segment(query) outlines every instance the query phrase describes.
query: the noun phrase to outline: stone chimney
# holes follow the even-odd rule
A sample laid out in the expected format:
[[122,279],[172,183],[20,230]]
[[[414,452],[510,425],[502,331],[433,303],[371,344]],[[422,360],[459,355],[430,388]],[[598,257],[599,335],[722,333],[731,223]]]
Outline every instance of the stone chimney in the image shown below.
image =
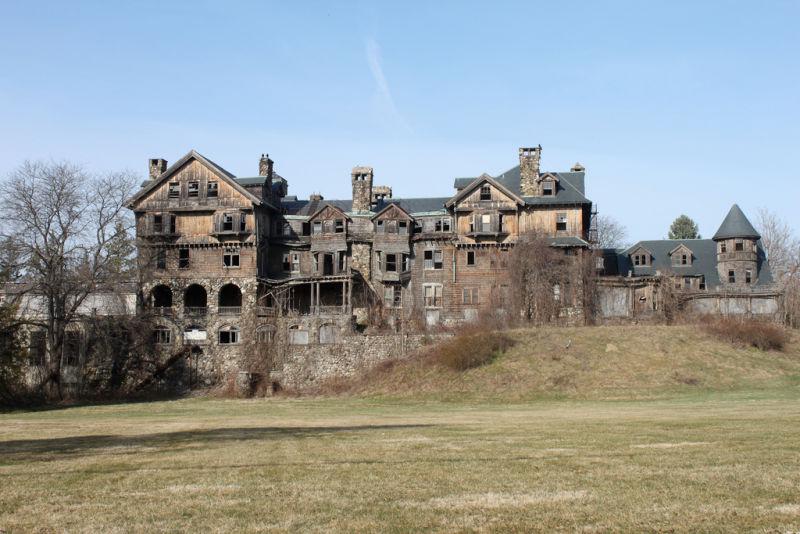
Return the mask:
[[576,162],[571,169],[571,172],[585,172],[585,167],[578,162]]
[[152,181],[156,179],[167,170],[167,160],[158,158],[154,158],[149,160],[149,177]]
[[538,195],[538,185],[536,180],[539,176],[540,170],[540,160],[542,148],[540,144],[538,147],[523,147],[519,148],[520,171],[520,188],[522,196],[534,196]]
[[268,154],[263,154],[263,152],[259,162],[259,176],[269,177],[271,180],[273,172],[273,161],[269,158]]
[[319,193],[313,193],[309,196],[309,200],[313,202],[316,201],[318,202],[324,200],[324,197]]
[[372,197],[373,167],[366,167],[358,166],[353,168],[351,173],[352,191],[352,212],[369,212],[371,207]]
[[387,186],[373,186],[372,191],[372,197],[373,203],[377,203],[383,201],[388,198],[388,199],[392,199],[392,191],[391,187]]

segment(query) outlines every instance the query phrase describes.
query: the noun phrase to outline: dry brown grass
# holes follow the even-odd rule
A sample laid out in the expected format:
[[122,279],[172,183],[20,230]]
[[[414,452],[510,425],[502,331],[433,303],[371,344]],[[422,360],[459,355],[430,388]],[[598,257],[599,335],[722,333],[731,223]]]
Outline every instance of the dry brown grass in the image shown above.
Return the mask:
[[398,398],[513,401],[549,398],[610,399],[654,398],[699,391],[724,391],[800,384],[800,344],[797,336],[789,338],[783,352],[767,352],[720,340],[697,326],[641,326],[625,326],[557,328],[553,327],[522,329],[503,332],[516,343],[497,358],[479,367],[458,371],[435,364],[435,346],[407,359],[389,361],[354,378],[337,378],[332,385],[314,392],[325,395],[384,396]]
[[[453,337],[444,341],[427,352],[426,358],[446,368],[456,371],[464,371],[489,364],[497,357],[506,352],[516,342],[504,333],[481,328],[472,328],[458,333]],[[384,366],[384,372],[389,371]]]

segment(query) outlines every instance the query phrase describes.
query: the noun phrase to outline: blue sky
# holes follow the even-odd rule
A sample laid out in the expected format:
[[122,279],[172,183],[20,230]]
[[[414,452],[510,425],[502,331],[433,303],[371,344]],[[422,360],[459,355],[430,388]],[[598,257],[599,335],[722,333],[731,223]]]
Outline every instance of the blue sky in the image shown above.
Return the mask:
[[800,230],[800,180],[798,148],[800,144],[800,2],[284,2],[0,2],[0,174],[5,175],[25,159],[70,159],[95,170],[130,169],[145,174],[149,156],[175,160],[193,147],[239,176],[254,176],[260,154],[267,151],[290,182],[290,194],[322,193],[326,198],[350,198],[349,170],[357,164],[374,166],[377,183],[393,186],[395,196],[449,196],[453,177],[497,174],[516,164],[518,146],[543,145],[543,170],[566,170],[577,160],[587,168],[587,193],[600,210],[627,225],[631,240],[665,237],[670,222],[682,212],[694,217],[705,236],[711,236],[734,201],[754,219],[757,207],[768,206]]

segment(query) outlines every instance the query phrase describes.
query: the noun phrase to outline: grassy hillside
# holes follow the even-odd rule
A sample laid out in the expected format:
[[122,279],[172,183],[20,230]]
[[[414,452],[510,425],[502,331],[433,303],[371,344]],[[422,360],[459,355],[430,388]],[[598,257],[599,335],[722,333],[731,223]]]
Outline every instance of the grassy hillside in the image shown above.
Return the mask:
[[329,393],[445,400],[465,400],[519,401],[543,398],[615,399],[655,398],[707,391],[724,391],[800,386],[800,340],[795,333],[783,352],[765,352],[752,348],[737,347],[718,340],[696,326],[619,326],[611,327],[549,328],[513,330],[509,334],[516,342],[515,346],[486,366],[466,371],[453,371],[431,363],[431,358],[425,355],[379,367],[354,380],[335,380],[325,385],[321,392]]

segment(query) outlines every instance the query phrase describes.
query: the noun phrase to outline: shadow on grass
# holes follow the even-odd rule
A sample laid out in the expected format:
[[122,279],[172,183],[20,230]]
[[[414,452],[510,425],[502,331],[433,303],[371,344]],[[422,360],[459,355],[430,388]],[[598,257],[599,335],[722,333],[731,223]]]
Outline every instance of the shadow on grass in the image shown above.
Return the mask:
[[174,452],[186,446],[208,444],[229,441],[258,440],[264,441],[288,438],[307,438],[320,437],[337,433],[412,429],[434,426],[429,424],[399,424],[391,425],[327,426],[291,427],[239,427],[192,430],[138,435],[91,435],[38,439],[0,441],[0,458],[16,463],[22,461],[43,461],[54,460],[53,456],[75,456],[92,453],[104,449],[103,453],[114,453],[106,449],[121,448],[164,448]]

